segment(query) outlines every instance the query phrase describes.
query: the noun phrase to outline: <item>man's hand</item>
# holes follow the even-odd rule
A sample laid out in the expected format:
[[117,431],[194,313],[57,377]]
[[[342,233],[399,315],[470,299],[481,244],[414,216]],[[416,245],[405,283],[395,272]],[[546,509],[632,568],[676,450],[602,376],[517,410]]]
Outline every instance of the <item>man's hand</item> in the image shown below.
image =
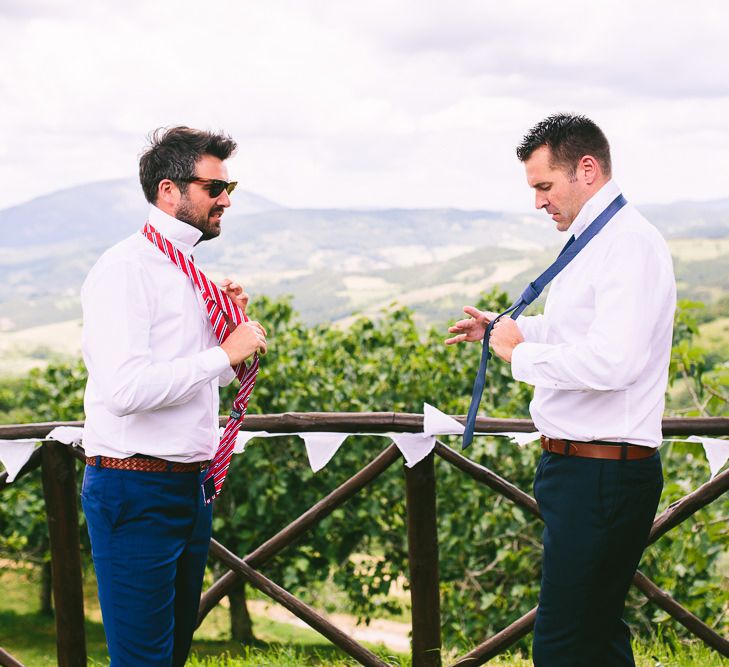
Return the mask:
[[524,342],[524,338],[515,320],[507,316],[500,319],[494,326],[491,333],[489,342],[495,354],[505,361],[510,363],[512,358],[512,352],[517,345]]
[[464,319],[457,322],[448,329],[449,333],[459,334],[445,340],[445,345],[450,345],[463,342],[475,342],[483,339],[487,326],[497,315],[497,313],[486,311],[481,311],[471,306],[466,306],[462,309],[466,314],[472,316],[468,319]]
[[226,295],[231,298],[236,305],[244,312],[245,314],[249,299],[249,295],[244,291],[242,286],[238,283],[226,277],[221,283],[220,286]]
[[221,345],[221,347],[229,357],[231,366],[235,366],[258,352],[262,355],[266,355],[267,349],[266,336],[267,334],[265,328],[259,323],[255,321],[249,321],[238,325]]

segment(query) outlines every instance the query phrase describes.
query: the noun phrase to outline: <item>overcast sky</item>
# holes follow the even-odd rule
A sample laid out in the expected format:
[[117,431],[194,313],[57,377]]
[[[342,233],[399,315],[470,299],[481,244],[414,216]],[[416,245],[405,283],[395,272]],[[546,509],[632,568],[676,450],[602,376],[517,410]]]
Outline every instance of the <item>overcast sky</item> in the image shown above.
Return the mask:
[[246,189],[292,207],[454,207],[526,210],[533,201],[513,149],[530,126],[552,112],[573,111],[587,114],[603,128],[612,144],[615,177],[630,200],[641,203],[729,197],[729,3],[721,1],[499,2],[404,0],[261,0],[197,1],[0,0],[0,209],[67,186],[103,179],[134,176],[147,133],[156,126],[180,124],[227,131],[239,142],[239,153],[230,163],[230,174]]

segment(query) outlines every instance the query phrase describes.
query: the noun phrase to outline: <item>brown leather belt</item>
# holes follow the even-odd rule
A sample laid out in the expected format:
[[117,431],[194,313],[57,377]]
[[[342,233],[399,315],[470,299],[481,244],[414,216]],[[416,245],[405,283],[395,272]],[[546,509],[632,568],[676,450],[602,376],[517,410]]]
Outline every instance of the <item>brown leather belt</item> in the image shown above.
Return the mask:
[[105,468],[134,471],[155,472],[170,472],[177,473],[200,472],[206,469],[209,465],[209,461],[192,462],[173,462],[158,458],[144,455],[134,455],[127,458],[117,458],[101,456],[97,457],[86,457],[86,464],[90,466],[96,466],[99,458],[99,464],[101,468]]
[[634,460],[648,458],[655,455],[656,448],[624,443],[590,442],[579,442],[549,438],[541,435],[541,448],[551,453],[567,456],[573,456],[598,459],[619,460]]

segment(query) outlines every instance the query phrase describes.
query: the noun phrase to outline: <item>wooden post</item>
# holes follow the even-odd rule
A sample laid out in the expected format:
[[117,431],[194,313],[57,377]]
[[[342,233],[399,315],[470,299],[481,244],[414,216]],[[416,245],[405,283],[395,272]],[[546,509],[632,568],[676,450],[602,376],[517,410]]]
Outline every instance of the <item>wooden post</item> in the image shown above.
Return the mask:
[[441,647],[439,565],[436,511],[436,488],[434,466],[434,455],[432,452],[412,468],[405,467],[409,563],[412,613],[412,667],[441,667]]
[[84,622],[84,610],[80,550],[75,459],[64,444],[48,441],[42,447],[42,478],[50,540],[57,640],[57,664],[61,667],[81,667],[87,664]]

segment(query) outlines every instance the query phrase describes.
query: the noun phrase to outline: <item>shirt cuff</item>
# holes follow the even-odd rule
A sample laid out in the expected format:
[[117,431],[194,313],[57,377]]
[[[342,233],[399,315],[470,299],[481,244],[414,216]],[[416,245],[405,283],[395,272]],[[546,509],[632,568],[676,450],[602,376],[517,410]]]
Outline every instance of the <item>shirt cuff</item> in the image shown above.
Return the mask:
[[218,377],[218,383],[220,387],[224,387],[230,384],[236,378],[236,374],[234,369],[232,366],[228,365],[222,372]]
[[534,360],[534,356],[540,344],[530,343],[525,341],[517,345],[512,351],[511,364],[511,369],[512,375],[515,380],[534,385],[533,376],[530,372]]
[[537,342],[540,323],[539,316],[525,316],[521,315],[516,319],[516,323],[520,330],[525,340],[529,342]]
[[230,368],[230,361],[228,355],[220,346],[216,346],[200,353],[200,362],[202,366],[211,379],[220,376],[225,372],[226,368]]

